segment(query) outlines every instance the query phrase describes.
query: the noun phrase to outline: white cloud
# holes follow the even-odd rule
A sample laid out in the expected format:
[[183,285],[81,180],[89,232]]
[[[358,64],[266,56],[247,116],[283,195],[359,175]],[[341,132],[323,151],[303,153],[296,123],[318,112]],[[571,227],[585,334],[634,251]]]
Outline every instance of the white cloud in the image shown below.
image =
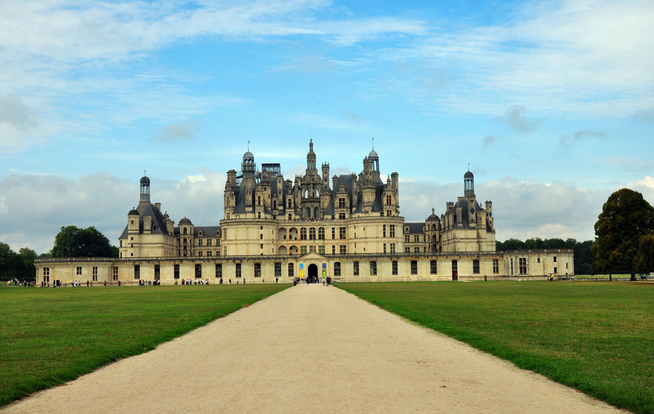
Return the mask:
[[[402,67],[412,69],[381,80],[385,88],[431,108],[435,106],[459,115],[497,115],[513,104],[523,105],[536,113],[564,116],[576,115],[589,118],[606,117],[628,117],[637,112],[642,118],[649,119],[644,109],[654,106],[652,68],[654,55],[654,3],[647,0],[634,0],[617,3],[610,0],[564,0],[555,2],[528,2],[518,6],[507,20],[489,25],[442,21],[439,30],[434,30],[434,35],[417,39],[412,46],[373,51],[375,61],[385,60],[395,68],[398,61],[403,62]],[[419,80],[422,73],[428,73],[435,69],[446,72],[444,86],[436,91],[425,88]]]

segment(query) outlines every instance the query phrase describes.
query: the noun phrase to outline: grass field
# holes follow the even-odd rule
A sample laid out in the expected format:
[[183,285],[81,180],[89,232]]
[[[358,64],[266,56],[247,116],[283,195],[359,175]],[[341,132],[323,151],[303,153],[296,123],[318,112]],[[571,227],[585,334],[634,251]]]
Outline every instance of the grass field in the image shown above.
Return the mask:
[[2,321],[0,325],[0,407],[39,390],[69,381],[102,365],[118,359],[142,353],[155,348],[159,343],[173,339],[207,323],[284,289],[290,285],[254,285],[174,286],[66,288],[51,289],[12,287],[0,287],[0,306],[2,310]]
[[573,282],[567,283],[535,282],[487,282],[467,283],[445,282],[379,283],[337,284],[340,288],[355,294],[385,309],[514,363],[519,367],[532,370],[618,407],[628,409],[638,413],[654,413],[654,284],[638,283]]

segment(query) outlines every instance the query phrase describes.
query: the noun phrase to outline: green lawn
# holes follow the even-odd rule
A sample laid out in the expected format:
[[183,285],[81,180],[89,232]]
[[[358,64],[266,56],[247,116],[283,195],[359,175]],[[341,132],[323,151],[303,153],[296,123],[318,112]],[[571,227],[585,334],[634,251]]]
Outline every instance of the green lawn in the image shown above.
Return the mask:
[[378,283],[338,284],[339,287],[394,313],[472,345],[477,348],[511,361],[520,367],[541,373],[556,381],[575,388],[615,406],[628,409],[638,413],[654,413],[654,284],[638,283],[571,282],[567,283],[537,282],[484,282],[468,283],[446,282],[417,282],[411,283]]
[[117,359],[139,354],[154,349],[157,344],[173,339],[207,323],[284,289],[291,285],[236,285],[60,288],[54,289],[8,287],[4,284],[0,291],[0,306],[2,310],[2,321],[0,325],[0,406],[39,390],[68,381]]

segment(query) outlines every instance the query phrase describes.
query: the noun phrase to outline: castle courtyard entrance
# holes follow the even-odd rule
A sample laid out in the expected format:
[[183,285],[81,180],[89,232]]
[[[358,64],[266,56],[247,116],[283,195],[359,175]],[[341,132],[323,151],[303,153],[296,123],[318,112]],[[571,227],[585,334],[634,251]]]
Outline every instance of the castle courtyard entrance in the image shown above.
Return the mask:
[[307,281],[310,283],[314,283],[318,281],[318,266],[315,264],[310,264],[308,268],[308,277]]

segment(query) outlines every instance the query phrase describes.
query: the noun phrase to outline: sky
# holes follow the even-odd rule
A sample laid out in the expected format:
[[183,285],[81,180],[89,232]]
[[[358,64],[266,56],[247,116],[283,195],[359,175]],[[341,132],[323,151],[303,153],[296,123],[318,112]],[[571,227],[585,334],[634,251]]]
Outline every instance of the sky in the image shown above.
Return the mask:
[[139,201],[139,180],[145,172],[151,179],[152,202],[159,202],[175,222],[186,216],[196,225],[217,225],[223,217],[223,192],[227,170],[239,170],[243,153],[250,149],[257,163],[279,162],[287,179],[304,172],[309,140],[313,140],[318,163],[329,162],[332,174],[361,172],[363,159],[375,144],[382,174],[400,173],[400,211],[407,221],[423,221],[432,211],[443,215],[446,202],[463,195],[463,173],[473,171],[478,201],[492,200],[497,240],[559,237],[593,240],[593,226],[609,194],[625,187],[641,192],[647,201],[654,202],[654,4],[651,0],[505,1],[374,1],[278,0],[176,1],[3,0],[0,4],[0,240],[17,251],[21,246],[48,253],[61,226],[96,227],[115,244],[127,221],[127,214]]

